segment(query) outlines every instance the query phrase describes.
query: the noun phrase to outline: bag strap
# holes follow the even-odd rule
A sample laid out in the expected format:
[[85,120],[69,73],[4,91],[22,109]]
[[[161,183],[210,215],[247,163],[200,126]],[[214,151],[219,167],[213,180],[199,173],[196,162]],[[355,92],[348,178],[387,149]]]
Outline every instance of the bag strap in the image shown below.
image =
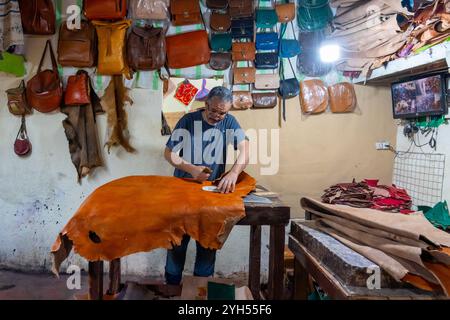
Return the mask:
[[20,128],[17,134],[16,139],[16,141],[19,137],[19,135],[21,139],[24,140],[28,139],[27,131],[26,126],[25,117],[26,116],[22,115],[21,124]]
[[42,72],[41,71],[47,49],[48,47],[49,49],[52,62],[52,67],[54,72],[58,74],[58,69],[55,56],[54,53],[51,42],[50,40],[47,40],[45,48],[41,58],[38,70],[38,73]]

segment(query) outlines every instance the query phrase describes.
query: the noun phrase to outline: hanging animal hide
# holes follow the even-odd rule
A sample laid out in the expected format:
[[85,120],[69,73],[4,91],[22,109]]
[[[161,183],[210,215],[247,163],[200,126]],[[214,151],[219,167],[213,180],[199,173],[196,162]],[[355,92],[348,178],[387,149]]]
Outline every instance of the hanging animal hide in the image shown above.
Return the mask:
[[133,102],[128,94],[128,90],[124,85],[122,75],[114,75],[111,80],[101,100],[101,103],[107,114],[107,130],[108,140],[105,145],[106,145],[108,149],[109,154],[111,147],[121,145],[126,151],[131,153],[137,151],[130,145],[129,140],[128,123],[127,114],[125,108],[127,102],[133,105]]

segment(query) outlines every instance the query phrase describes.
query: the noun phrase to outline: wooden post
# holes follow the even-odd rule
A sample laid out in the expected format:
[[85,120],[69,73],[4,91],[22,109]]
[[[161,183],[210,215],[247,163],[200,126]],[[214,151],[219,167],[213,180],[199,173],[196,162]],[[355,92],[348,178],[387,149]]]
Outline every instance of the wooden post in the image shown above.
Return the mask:
[[114,295],[118,293],[119,293],[120,289],[121,281],[121,262],[120,258],[113,260],[110,262],[109,275],[109,285],[108,294],[110,295]]
[[271,225],[270,228],[270,235],[269,258],[269,276],[268,291],[269,299],[280,300],[283,298],[284,288],[284,257],[285,235],[285,225]]
[[307,271],[306,270],[299,261],[295,257],[294,262],[294,292],[293,294],[294,300],[306,300],[308,299],[309,291],[309,276]]
[[89,261],[89,272],[88,270],[89,278],[89,299],[94,300],[102,300],[103,298],[103,261],[94,261],[96,262]]
[[250,232],[249,269],[249,287],[255,300],[260,300],[260,276],[261,254],[261,225],[252,225]]

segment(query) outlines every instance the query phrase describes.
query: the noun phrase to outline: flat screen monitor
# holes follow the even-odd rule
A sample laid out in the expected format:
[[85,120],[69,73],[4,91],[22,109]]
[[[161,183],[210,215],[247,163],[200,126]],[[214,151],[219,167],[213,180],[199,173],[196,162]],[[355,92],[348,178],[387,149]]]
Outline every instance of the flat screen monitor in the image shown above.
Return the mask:
[[447,97],[447,86],[446,82],[447,76],[444,74],[436,74],[434,75],[430,75],[411,78],[398,82],[392,84],[391,89],[392,93],[393,115],[395,119],[401,119],[416,118],[426,116],[437,116],[447,114],[448,111],[446,95]]

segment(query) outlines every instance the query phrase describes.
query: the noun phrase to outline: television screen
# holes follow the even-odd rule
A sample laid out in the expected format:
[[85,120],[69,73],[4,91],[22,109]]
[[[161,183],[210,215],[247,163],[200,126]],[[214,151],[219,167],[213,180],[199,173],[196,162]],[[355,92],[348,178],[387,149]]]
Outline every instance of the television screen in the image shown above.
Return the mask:
[[445,75],[439,74],[438,75],[424,76],[392,84],[393,115],[395,119],[400,118],[412,118],[424,116],[441,115],[447,113]]

